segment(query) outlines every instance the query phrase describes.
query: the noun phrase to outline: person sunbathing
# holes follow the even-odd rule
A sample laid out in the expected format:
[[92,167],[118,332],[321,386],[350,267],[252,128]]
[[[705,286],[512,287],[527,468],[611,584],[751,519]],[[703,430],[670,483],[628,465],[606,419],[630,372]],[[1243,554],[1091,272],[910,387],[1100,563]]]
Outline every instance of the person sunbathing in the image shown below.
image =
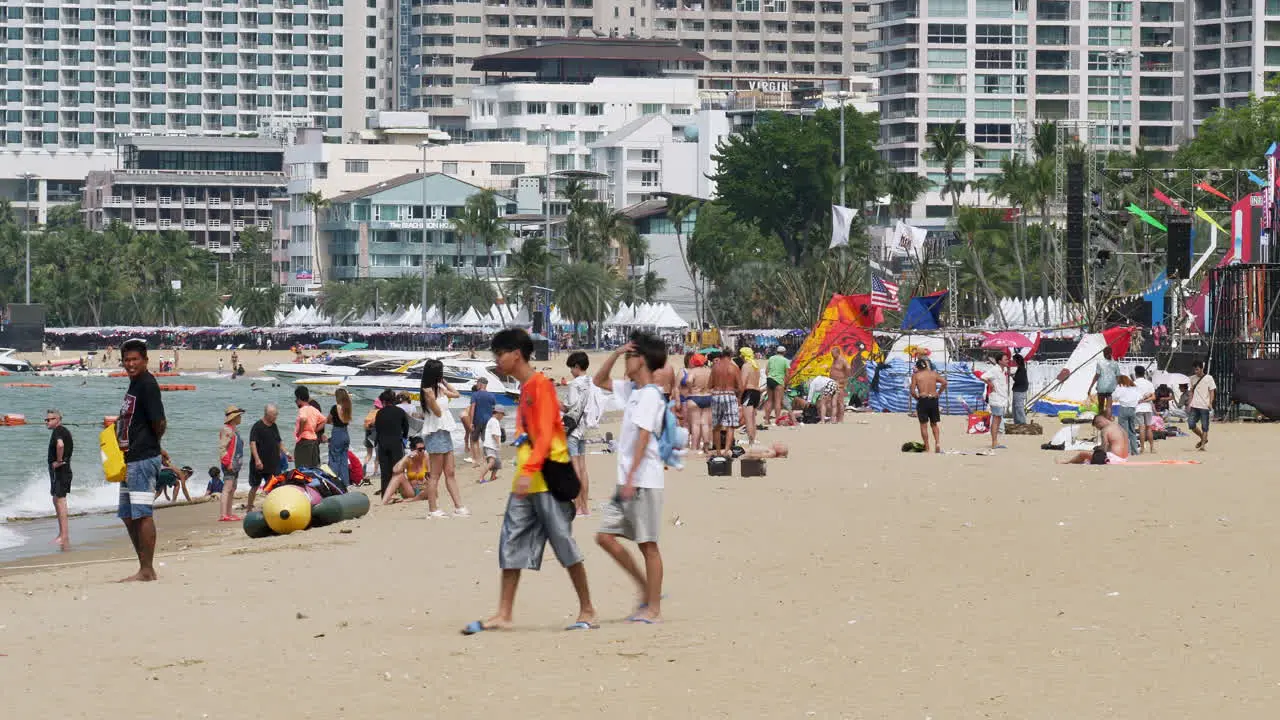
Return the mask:
[[[789,448],[784,444],[780,442],[775,442],[770,447],[761,449],[752,449],[747,451],[740,456],[740,459],[752,460],[775,459],[786,459],[789,455]],[[720,450],[711,453],[711,455],[721,457],[732,457],[732,450]]]
[[[1127,433],[1111,417],[1104,413],[1100,413],[1092,419],[1092,424],[1099,432],[1099,446],[1092,451],[1080,451],[1057,460],[1057,464],[1119,464],[1127,462],[1129,458],[1129,439]],[[1093,460],[1099,450],[1105,453],[1105,463],[1098,463]]]
[[[410,440],[408,453],[394,465],[391,479],[383,496],[383,505],[390,504],[427,500],[427,494],[422,490],[429,468],[428,459],[423,438],[414,435]],[[394,498],[397,492],[403,497]]]

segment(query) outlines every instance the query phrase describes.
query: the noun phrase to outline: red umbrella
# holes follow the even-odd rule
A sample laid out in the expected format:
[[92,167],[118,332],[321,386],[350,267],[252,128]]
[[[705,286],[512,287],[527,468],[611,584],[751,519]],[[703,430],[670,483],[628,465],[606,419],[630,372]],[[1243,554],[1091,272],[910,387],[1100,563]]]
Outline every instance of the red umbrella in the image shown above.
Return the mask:
[[1034,342],[1021,333],[1010,331],[1003,331],[1005,332],[991,333],[987,334],[981,346],[982,349],[997,350],[1008,350],[1032,347]]

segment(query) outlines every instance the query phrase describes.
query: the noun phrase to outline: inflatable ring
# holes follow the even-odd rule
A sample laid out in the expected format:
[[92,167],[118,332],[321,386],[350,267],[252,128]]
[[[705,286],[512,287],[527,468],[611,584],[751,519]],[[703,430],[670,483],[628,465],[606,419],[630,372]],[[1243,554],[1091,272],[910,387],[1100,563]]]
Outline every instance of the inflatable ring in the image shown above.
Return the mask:
[[192,391],[196,390],[196,385],[176,384],[160,384],[158,388],[162,391]]
[[26,424],[25,416],[21,414],[11,413],[0,416],[0,425],[9,426],[18,426]]

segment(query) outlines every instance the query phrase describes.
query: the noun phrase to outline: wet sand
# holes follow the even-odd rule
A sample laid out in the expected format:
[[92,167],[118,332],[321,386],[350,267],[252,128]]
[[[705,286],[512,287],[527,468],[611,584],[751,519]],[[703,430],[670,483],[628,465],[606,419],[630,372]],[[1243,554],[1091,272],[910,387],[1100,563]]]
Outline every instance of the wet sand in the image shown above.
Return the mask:
[[[377,507],[363,519],[283,537],[249,540],[236,527],[214,523],[212,505],[159,512],[159,583],[112,584],[135,569],[126,548],[58,556],[68,562],[107,560],[38,571],[0,568],[0,664],[13,717],[247,718],[484,717],[517,713],[534,717],[1022,718],[1267,717],[1280,703],[1279,624],[1270,601],[1280,584],[1266,547],[1280,532],[1280,489],[1262,468],[1276,429],[1268,425],[1216,425],[1208,453],[1193,452],[1193,437],[1161,442],[1158,457],[1203,460],[1201,466],[1063,467],[1038,447],[1045,437],[1011,437],[997,456],[902,454],[899,445],[918,436],[913,418],[854,415],[846,425],[770,430],[761,439],[791,443],[794,458],[768,462],[768,478],[709,478],[700,463],[668,474],[662,543],[666,562],[665,624],[626,625],[635,590],[592,540],[599,513],[575,523],[602,626],[594,632],[564,632],[576,609],[567,579],[549,552],[542,573],[525,573],[517,600],[516,629],[462,638],[458,628],[493,611],[497,595],[496,547],[507,484],[473,485],[475,469],[458,464],[471,519],[427,520],[425,505]],[[614,479],[613,456],[589,457],[594,505],[609,495]],[[986,436],[965,437],[963,418],[945,418],[944,445],[973,452],[987,446]]]

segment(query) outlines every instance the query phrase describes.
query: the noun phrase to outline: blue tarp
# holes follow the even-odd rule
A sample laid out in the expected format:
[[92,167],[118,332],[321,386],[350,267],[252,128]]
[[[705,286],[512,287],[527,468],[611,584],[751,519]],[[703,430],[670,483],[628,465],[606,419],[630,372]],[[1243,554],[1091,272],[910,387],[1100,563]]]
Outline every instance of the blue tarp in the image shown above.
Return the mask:
[[[944,374],[948,382],[948,388],[940,397],[940,407],[943,414],[961,415],[986,408],[985,398],[986,384],[972,374],[972,367],[967,363],[953,362],[937,364],[936,370]],[[899,358],[878,366],[878,381],[874,383],[869,399],[870,408],[878,412],[904,413],[914,409],[915,405],[909,394],[908,385],[911,374],[911,363],[905,359]]]
[[934,330],[940,328],[939,316],[947,295],[945,291],[932,295],[912,298],[904,314],[901,326],[901,330]]

